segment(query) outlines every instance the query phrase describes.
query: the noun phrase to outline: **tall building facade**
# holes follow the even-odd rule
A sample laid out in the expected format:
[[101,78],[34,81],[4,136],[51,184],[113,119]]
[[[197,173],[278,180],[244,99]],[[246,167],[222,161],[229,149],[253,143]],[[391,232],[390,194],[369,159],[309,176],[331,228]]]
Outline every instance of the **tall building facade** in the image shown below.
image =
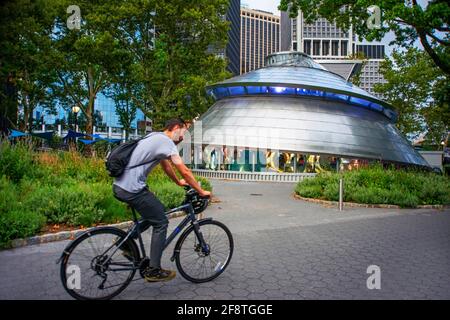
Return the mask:
[[243,74],[248,72],[265,66],[265,57],[271,54],[280,51],[280,16],[277,16],[269,12],[241,7],[240,15],[241,17],[241,46],[240,73]]
[[228,61],[228,70],[234,75],[239,75],[240,71],[240,34],[241,30],[240,7],[240,0],[230,0],[229,7],[226,16],[226,20],[230,22],[230,28],[228,32],[228,43],[225,49],[225,56]]
[[[372,94],[382,98],[380,95],[374,92],[374,85],[385,81],[379,71],[379,67],[385,56],[384,45],[358,44],[356,40],[356,35],[351,27],[347,32],[337,27],[336,23],[331,23],[322,17],[310,24],[306,23],[302,12],[294,19],[290,18],[286,12],[282,12],[281,17],[281,28],[284,32],[281,33],[281,50],[286,50],[299,51],[307,54],[316,60],[349,60],[349,57],[361,51],[368,60],[362,68],[360,78],[360,87]],[[327,68],[331,64],[323,64]]]
[[[289,18],[285,12],[282,16],[281,27],[283,30],[290,29],[290,32],[281,35],[284,46],[289,46],[289,48],[282,48],[282,50],[288,50],[304,52],[314,59],[343,59],[354,53],[355,49],[355,40],[356,38],[351,27],[347,32],[339,28],[333,23],[329,23],[325,18],[320,18],[311,24],[306,24],[303,13],[299,11],[299,15],[294,19]],[[284,39],[289,36],[291,39]]]
[[379,71],[381,63],[385,60],[385,45],[380,45],[360,44],[356,46],[356,53],[363,53],[367,60],[362,69],[360,77],[360,87],[365,90],[383,100],[384,96],[374,91],[375,84],[385,83],[386,81]]

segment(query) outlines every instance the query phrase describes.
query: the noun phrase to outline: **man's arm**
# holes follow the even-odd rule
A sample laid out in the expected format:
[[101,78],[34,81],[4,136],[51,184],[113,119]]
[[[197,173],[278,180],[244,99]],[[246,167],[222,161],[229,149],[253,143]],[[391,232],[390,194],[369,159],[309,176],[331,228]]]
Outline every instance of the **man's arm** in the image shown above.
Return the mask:
[[160,163],[162,168],[169,178],[174,181],[177,185],[181,186],[186,185],[182,182],[184,181],[179,180],[177,176],[176,175],[175,171],[174,171],[170,161],[168,160],[161,160],[161,162]]
[[202,196],[209,196],[211,192],[203,190],[193,175],[190,169],[186,167],[181,158],[179,155],[172,155],[171,158],[172,163],[173,163],[178,171],[187,183],[193,188]]

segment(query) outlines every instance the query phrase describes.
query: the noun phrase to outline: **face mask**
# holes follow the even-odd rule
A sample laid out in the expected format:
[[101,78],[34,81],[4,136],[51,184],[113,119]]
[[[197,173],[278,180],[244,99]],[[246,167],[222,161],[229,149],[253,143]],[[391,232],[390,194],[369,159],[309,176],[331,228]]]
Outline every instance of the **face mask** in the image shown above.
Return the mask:
[[174,138],[173,140],[175,144],[176,145],[177,145],[182,142],[184,138],[181,134],[183,129],[178,129],[175,133],[173,138]]

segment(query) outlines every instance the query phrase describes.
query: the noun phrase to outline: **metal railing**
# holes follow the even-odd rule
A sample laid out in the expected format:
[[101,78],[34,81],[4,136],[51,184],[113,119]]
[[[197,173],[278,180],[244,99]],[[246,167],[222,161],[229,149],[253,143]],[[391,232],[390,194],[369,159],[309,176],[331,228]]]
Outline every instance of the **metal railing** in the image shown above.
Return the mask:
[[227,171],[218,171],[199,169],[192,169],[193,173],[201,177],[213,179],[235,180],[242,181],[256,181],[260,182],[264,181],[269,182],[278,182],[295,183],[301,181],[306,178],[314,177],[317,174],[313,173],[289,173],[255,172],[249,172]]
[[[102,127],[98,128],[94,126],[93,131],[94,134],[97,134],[104,138],[120,139],[125,140],[125,136],[126,136],[125,132],[122,128],[112,127]],[[71,128],[70,126],[54,125],[42,124],[32,132],[36,133],[40,133],[48,131],[54,131],[56,136],[62,137],[66,136],[69,128],[78,132],[80,130],[78,126],[76,128]],[[144,135],[136,129],[129,133],[129,139],[135,139],[139,138]]]

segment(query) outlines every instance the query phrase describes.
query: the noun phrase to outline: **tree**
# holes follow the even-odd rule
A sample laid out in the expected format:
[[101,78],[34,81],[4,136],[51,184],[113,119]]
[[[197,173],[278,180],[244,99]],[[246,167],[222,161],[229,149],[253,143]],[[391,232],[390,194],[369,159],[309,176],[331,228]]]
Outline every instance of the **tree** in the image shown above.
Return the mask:
[[131,55],[133,78],[143,86],[133,92],[132,99],[136,106],[142,110],[146,116],[152,119],[155,128],[161,128],[166,119],[176,116],[191,119],[203,112],[209,107],[210,103],[205,91],[205,84],[221,80],[230,75],[225,70],[225,61],[208,48],[214,47],[219,49],[225,47],[227,36],[228,24],[223,17],[228,9],[229,0],[188,0],[184,1],[172,0],[163,1],[147,0],[131,0],[114,7],[116,23],[114,37]]
[[119,122],[122,126],[125,131],[127,141],[128,139],[132,124],[136,116],[137,110],[137,105],[133,99],[133,97],[139,96],[142,85],[132,79],[132,74],[129,72],[125,72],[118,77],[114,78],[110,87],[106,90],[106,95],[114,100],[116,107],[115,111],[119,118]]
[[431,95],[432,99],[429,105],[424,108],[421,113],[424,118],[427,125],[426,143],[435,146],[439,146],[442,142],[446,140],[450,130],[450,83],[448,75],[447,77],[439,77],[432,89]]
[[101,2],[85,0],[77,2],[81,15],[81,29],[69,29],[67,22],[67,9],[72,1],[62,0],[53,2],[58,11],[57,19],[55,19],[51,59],[53,68],[57,71],[58,80],[53,87],[53,91],[62,105],[69,109],[75,105],[79,106],[86,120],[86,133],[93,134],[95,103],[97,94],[110,84],[110,74],[116,72],[116,62],[127,56],[127,51],[120,47],[118,41],[113,38],[112,33],[115,27],[111,24],[113,12],[108,2]]
[[397,126],[402,133],[411,138],[416,138],[419,134],[427,132],[427,138],[435,144],[439,144],[446,131],[450,128],[449,103],[448,104],[450,95],[449,88],[448,76],[435,66],[430,57],[423,51],[416,48],[411,48],[406,51],[393,50],[392,59],[388,59],[380,66],[380,71],[387,82],[375,85],[375,91],[384,95],[387,101],[394,106],[399,115]]
[[18,129],[31,131],[33,123],[33,112],[38,105],[52,109],[52,100],[48,88],[55,78],[55,72],[48,66],[47,61],[50,45],[50,37],[52,30],[52,24],[54,12],[48,2],[43,0],[31,1],[25,0],[3,3],[0,27],[0,47],[2,48],[0,68],[0,78],[7,79],[10,84],[10,89],[15,93],[11,95],[3,95],[2,100],[6,102],[2,104],[4,116],[9,113],[10,118],[13,110],[6,111],[8,105],[12,110],[15,103],[11,100],[19,101],[24,115]]
[[[450,9],[449,2],[445,0],[434,0],[428,1],[426,6],[421,6],[417,0],[326,0],[319,1],[310,0],[281,0],[279,9],[283,11],[289,11],[291,17],[296,17],[300,9],[308,23],[322,16],[330,21],[335,21],[340,28],[347,29],[351,26],[359,37],[369,41],[380,40],[390,31],[394,32],[396,37],[392,44],[396,44],[406,48],[411,46],[418,38],[424,49],[438,68],[442,70],[445,74],[450,75]],[[367,22],[371,16],[367,10],[374,5],[378,6],[382,12],[382,23],[381,28],[369,28]]]

